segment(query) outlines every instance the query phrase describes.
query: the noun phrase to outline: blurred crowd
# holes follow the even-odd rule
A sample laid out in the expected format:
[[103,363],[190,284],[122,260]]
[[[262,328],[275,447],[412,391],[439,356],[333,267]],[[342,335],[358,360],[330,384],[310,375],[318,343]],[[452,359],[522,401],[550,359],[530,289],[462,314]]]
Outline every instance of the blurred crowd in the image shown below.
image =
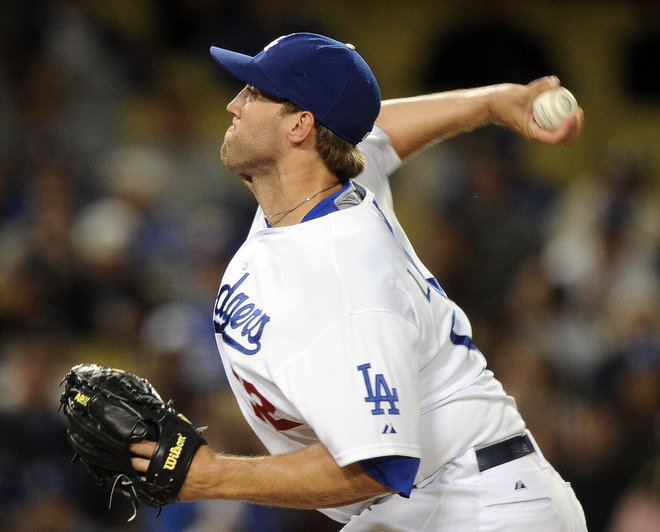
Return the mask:
[[[0,337],[0,528],[9,532],[225,531],[230,532],[331,531],[340,528],[315,512],[289,511],[221,501],[170,506],[159,516],[144,506],[131,524],[129,503],[116,496],[111,507],[71,454],[59,410],[59,381],[75,362],[105,363],[144,375],[198,425],[208,425],[207,439],[220,450],[251,454],[263,452],[236,410],[215,346],[210,312],[224,267],[246,233],[255,205],[248,191],[222,168],[218,151],[229,118],[223,107],[238,87],[214,67],[207,54],[210,43],[252,54],[281,34],[300,30],[330,32],[326,24],[293,9],[292,2],[277,0],[233,2],[196,0],[109,2],[77,0],[12,0],[0,27]],[[573,485],[584,506],[591,532],[650,532],[660,519],[660,180],[633,139],[613,139],[593,172],[556,179],[534,175],[521,161],[521,140],[505,130],[488,128],[432,147],[398,171],[393,182],[405,225],[422,234],[417,250],[448,294],[466,310],[473,324],[475,341],[518,405],[550,461]],[[553,68],[533,43],[514,40],[515,30],[496,33],[477,27],[446,37],[422,83],[428,91],[501,81],[529,81]],[[494,58],[484,60],[481,78],[461,76],[462,53],[475,54],[480,50],[502,50],[520,68],[490,73]],[[472,49],[457,38],[483,43]]]

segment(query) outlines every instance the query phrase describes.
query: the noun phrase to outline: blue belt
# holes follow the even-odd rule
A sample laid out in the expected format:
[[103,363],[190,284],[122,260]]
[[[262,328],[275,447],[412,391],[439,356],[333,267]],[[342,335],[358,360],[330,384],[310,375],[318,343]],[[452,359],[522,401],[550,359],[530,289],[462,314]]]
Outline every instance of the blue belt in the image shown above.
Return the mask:
[[517,436],[498,443],[487,446],[476,451],[479,470],[482,472],[492,468],[525,456],[534,453],[535,450],[529,437],[526,433],[525,435]]

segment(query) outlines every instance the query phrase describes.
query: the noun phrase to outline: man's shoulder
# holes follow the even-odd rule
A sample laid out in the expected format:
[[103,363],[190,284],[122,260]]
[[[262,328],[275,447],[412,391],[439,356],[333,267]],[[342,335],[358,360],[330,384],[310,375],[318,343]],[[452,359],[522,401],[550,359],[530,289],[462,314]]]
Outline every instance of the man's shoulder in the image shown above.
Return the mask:
[[370,135],[359,145],[366,159],[366,169],[354,180],[374,192],[379,202],[383,204],[391,207],[392,201],[392,197],[389,180],[390,175],[398,169],[402,162],[391,143],[389,137],[385,131],[376,126]]

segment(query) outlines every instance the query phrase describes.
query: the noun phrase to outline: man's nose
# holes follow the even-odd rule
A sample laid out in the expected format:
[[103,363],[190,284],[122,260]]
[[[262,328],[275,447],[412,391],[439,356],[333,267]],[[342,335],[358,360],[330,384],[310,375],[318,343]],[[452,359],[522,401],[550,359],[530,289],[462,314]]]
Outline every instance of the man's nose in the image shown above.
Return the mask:
[[237,96],[231,101],[230,101],[226,108],[229,113],[236,115],[240,110],[240,105],[239,107],[238,101],[239,97]]
[[245,99],[244,95],[247,89],[245,88],[236,95],[232,101],[230,101],[226,108],[228,112],[235,115],[235,116],[239,116],[241,110]]

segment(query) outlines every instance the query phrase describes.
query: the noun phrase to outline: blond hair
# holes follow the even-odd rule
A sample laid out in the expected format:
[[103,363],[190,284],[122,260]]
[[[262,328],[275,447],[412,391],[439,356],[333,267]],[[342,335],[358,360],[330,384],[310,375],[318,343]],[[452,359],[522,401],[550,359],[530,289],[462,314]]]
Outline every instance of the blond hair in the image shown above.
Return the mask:
[[[356,177],[362,173],[366,166],[366,161],[362,152],[358,146],[352,144],[331,131],[320,123],[316,122],[316,130],[317,130],[315,147],[318,153],[325,165],[341,182],[345,182]],[[283,101],[281,111],[283,115],[292,114],[303,111],[294,104],[288,101]]]

